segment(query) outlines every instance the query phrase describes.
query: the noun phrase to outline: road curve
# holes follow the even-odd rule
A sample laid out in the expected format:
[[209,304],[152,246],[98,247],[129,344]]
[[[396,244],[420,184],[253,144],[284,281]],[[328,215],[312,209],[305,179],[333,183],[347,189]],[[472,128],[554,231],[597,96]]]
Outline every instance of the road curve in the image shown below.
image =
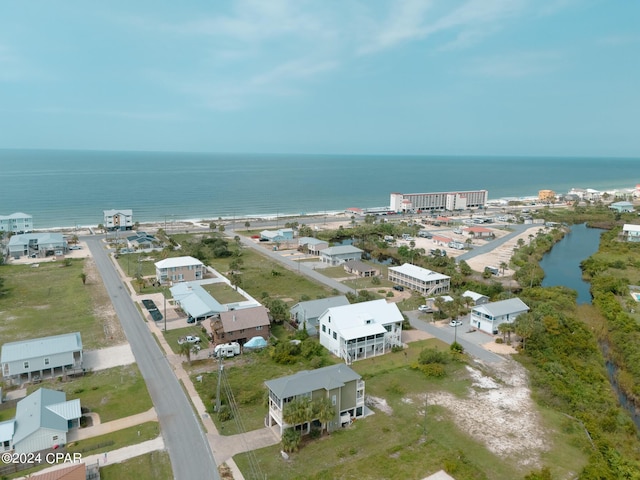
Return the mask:
[[172,370],[169,363],[145,324],[144,320],[136,307],[104,248],[102,237],[84,237],[95,262],[133,352],[138,366],[145,381],[157,413],[166,448],[169,454],[175,479],[220,479],[214,459],[205,434],[189,401]]

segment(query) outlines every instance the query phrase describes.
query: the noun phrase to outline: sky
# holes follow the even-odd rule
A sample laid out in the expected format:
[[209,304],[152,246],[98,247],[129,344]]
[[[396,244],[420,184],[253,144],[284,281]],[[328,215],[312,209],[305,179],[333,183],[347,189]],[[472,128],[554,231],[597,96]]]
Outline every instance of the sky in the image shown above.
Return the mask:
[[107,2],[5,0],[0,7],[0,148],[269,153],[415,155],[468,155],[640,157],[640,2],[623,0],[197,0],[182,2],[162,0],[111,0]]

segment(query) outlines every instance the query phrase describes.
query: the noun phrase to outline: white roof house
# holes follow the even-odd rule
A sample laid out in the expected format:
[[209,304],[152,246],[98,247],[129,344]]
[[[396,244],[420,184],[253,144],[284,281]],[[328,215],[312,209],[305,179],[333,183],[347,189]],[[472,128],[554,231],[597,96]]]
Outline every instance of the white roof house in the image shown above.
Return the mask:
[[491,334],[498,334],[498,326],[502,323],[513,323],[520,314],[528,312],[529,308],[523,301],[516,297],[505,300],[479,305],[472,309],[470,315],[470,326]]
[[133,228],[133,213],[131,209],[110,209],[103,211],[103,217],[104,227],[109,230],[125,230]]
[[182,309],[191,317],[197,320],[202,320],[210,317],[216,314],[228,310],[222,305],[205,290],[200,285],[187,282],[177,284],[170,288],[172,296]]
[[389,267],[388,272],[389,280],[399,285],[404,286],[421,293],[425,295],[441,294],[449,292],[450,286],[450,277],[446,275],[421,267],[407,263],[401,266],[395,267]]
[[42,257],[54,255],[62,255],[68,252],[68,247],[67,243],[62,233],[45,232],[47,233],[30,233],[13,235],[10,239],[7,250],[9,255],[17,259],[23,255],[28,256],[34,255],[38,257]]
[[640,225],[626,224],[623,226],[622,235],[623,239],[629,242],[640,242]]
[[333,354],[343,359],[348,363],[357,360],[386,353],[393,347],[402,345],[401,339],[402,325],[404,318],[395,303],[388,303],[383,299],[329,308],[318,318],[320,343]]
[[169,282],[178,282],[202,280],[204,278],[205,268],[204,264],[199,260],[190,256],[183,256],[179,257],[172,257],[164,259],[155,263],[157,280],[162,283]]

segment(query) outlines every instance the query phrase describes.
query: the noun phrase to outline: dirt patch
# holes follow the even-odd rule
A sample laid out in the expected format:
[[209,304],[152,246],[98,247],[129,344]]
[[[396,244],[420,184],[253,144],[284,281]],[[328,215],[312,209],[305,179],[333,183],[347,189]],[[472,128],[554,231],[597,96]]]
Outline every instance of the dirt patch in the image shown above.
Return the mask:
[[104,345],[114,345],[126,343],[126,338],[112,303],[105,288],[93,258],[90,257],[86,259],[84,266],[84,272],[87,276],[87,287],[91,288],[91,294],[94,306],[94,314],[97,320],[102,323],[105,337]]
[[488,342],[481,345],[484,349],[490,351],[494,353],[508,355],[517,353],[516,349],[512,346],[505,344],[499,344],[495,342]]
[[379,410],[388,415],[392,415],[393,411],[391,407],[387,403],[386,399],[369,395],[368,395],[366,400],[369,407]]
[[402,330],[402,343],[409,343],[421,340],[429,339],[434,337],[434,336],[424,331],[415,329],[417,330]]
[[[481,369],[486,369],[489,375],[485,374],[480,368],[466,367],[473,383],[466,398],[459,398],[449,393],[442,392],[429,394],[428,403],[440,405],[451,411],[453,420],[460,429],[484,444],[493,453],[503,458],[519,458],[519,465],[531,468],[539,467],[540,455],[545,449],[545,433],[535,405],[531,399],[527,373],[523,366],[512,360],[507,360],[489,367],[482,364]],[[424,400],[415,398],[416,403]]]

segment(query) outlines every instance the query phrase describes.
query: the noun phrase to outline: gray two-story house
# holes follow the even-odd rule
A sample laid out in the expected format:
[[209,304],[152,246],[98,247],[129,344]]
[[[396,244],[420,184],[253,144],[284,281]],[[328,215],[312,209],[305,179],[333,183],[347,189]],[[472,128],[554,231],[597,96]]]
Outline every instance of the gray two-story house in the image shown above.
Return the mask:
[[326,425],[327,430],[332,431],[351,423],[354,419],[364,417],[366,408],[364,402],[365,384],[360,375],[344,364],[338,364],[310,371],[302,371],[291,375],[270,380],[265,382],[269,395],[269,409],[266,421],[268,427],[277,425],[281,436],[286,428],[298,427],[304,432],[309,432],[312,424],[316,423],[320,426],[320,422],[316,419],[301,425],[288,425],[283,418],[283,411],[288,403],[300,397],[307,397],[314,401],[327,398],[335,410],[335,415]]

